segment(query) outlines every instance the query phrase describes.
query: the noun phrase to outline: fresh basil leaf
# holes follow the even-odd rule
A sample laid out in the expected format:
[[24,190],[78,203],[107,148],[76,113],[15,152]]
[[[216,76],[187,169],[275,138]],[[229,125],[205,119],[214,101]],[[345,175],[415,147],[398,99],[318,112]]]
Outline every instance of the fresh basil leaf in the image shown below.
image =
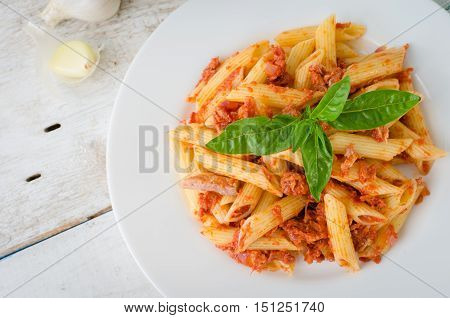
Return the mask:
[[365,93],[351,100],[347,101],[341,114],[335,121],[329,122],[334,128],[342,130],[362,130],[373,129],[387,124],[400,117],[420,102],[420,97],[414,94],[405,91],[387,90],[377,90]]
[[314,124],[311,135],[304,143],[301,148],[301,151],[307,182],[309,186],[310,192],[316,201],[320,201],[320,196],[322,191],[328,182],[331,175],[333,156],[331,143],[319,124],[315,123]]
[[323,121],[333,121],[337,119],[342,111],[347,100],[350,90],[350,76],[345,76],[345,77],[331,86],[321,100],[317,106],[315,107],[310,116],[311,118],[316,119]]
[[310,119],[306,119],[296,123],[291,135],[291,143],[292,151],[295,152],[300,148],[301,148],[308,138],[310,138],[312,133],[315,128],[315,121]]
[[311,116],[311,109],[310,105],[307,105],[305,108],[305,110],[302,115],[302,118],[305,119],[309,119]]
[[266,117],[257,117],[242,119],[234,122],[227,126],[225,130],[218,136],[207,143],[206,147],[218,153],[231,154],[243,154],[266,155],[286,150],[290,147],[291,138],[291,134],[296,122],[300,121],[300,118],[288,115],[276,115],[272,120]]

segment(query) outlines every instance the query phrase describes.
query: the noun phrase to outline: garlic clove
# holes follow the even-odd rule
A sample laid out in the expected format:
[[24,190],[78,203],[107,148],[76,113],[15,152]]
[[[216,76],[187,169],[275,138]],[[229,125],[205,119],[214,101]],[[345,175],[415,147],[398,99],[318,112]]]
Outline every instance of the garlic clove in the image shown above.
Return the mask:
[[50,69],[56,74],[64,78],[75,79],[81,79],[90,75],[95,67],[98,59],[98,55],[90,45],[82,41],[70,41],[58,46],[49,62]]
[[79,40],[62,42],[43,29],[30,22],[24,26],[24,31],[32,37],[37,47],[37,67],[47,84],[53,86],[52,82],[78,83],[88,78],[95,70],[100,60],[100,56],[101,48],[96,49],[87,43]]

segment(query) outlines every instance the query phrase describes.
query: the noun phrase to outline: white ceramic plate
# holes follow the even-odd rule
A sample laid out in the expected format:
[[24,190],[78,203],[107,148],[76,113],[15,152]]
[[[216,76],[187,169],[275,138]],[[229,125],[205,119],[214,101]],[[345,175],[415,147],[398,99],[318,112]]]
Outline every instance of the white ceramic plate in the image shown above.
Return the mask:
[[[331,262],[309,265],[300,260],[292,277],[282,273],[253,273],[247,268],[236,263],[199,234],[199,226],[190,215],[176,182],[177,175],[166,171],[171,170],[164,138],[165,127],[175,127],[178,123],[177,118],[184,118],[188,109],[183,99],[196,82],[201,71],[211,57],[228,55],[260,39],[272,39],[279,32],[293,27],[316,24],[334,11],[340,21],[350,21],[367,24],[368,30],[364,42],[368,50],[389,41],[391,46],[411,43],[406,64],[416,67],[416,85],[427,98],[423,104],[428,122],[432,124],[432,134],[437,144],[447,149],[450,132],[449,90],[450,70],[449,64],[450,44],[447,40],[450,27],[450,19],[447,12],[441,10],[417,23],[439,7],[431,1],[361,1],[357,0],[325,1],[292,0],[204,1],[189,1],[168,17],[146,42],[130,67],[116,100],[109,135],[107,162],[109,185],[114,212],[128,246],[139,265],[159,291],[166,296],[213,297],[218,296],[279,297],[416,296],[440,296],[440,292],[450,296],[450,277],[448,273],[450,232],[449,158],[438,161],[427,179],[432,194],[420,205],[415,207],[397,242],[380,264],[364,264],[360,272],[352,275]],[[157,156],[150,150],[148,160],[157,162],[157,168],[151,173],[139,173],[139,126],[155,127],[148,133],[147,144],[155,136]],[[166,111],[161,111],[139,93],[150,98]]]

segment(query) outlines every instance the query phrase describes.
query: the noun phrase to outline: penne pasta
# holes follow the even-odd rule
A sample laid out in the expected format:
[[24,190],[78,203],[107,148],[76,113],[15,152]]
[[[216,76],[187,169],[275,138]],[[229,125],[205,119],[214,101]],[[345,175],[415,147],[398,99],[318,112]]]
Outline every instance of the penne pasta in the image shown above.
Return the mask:
[[228,224],[228,221],[226,220],[226,216],[231,205],[232,204],[227,204],[221,205],[220,202],[214,205],[211,210],[211,214],[217,219],[218,223],[223,224]]
[[226,195],[222,196],[222,197],[220,201],[220,205],[224,205],[233,203],[236,198],[236,196],[234,195]]
[[206,169],[212,172],[230,177],[245,182],[253,184],[276,195],[281,197],[282,193],[280,187],[279,182],[275,176],[261,166],[257,164],[228,156],[218,154],[198,146],[194,146],[195,156],[196,160]]
[[299,64],[309,56],[314,51],[315,45],[315,39],[310,39],[298,43],[294,46],[292,48],[286,61],[286,70],[290,76],[295,77],[295,72]]
[[329,236],[335,260],[340,266],[345,267],[353,271],[359,271],[359,264],[355,249],[352,240],[345,205],[333,196],[327,193],[324,198],[326,219]]
[[366,162],[370,165],[374,165],[376,168],[376,175],[380,178],[388,182],[393,184],[402,183],[406,182],[408,180],[406,176],[405,176],[396,168],[389,162],[382,161],[373,159],[366,159]]
[[345,74],[346,75],[350,76],[351,83],[352,87],[359,87],[374,80],[400,72],[403,68],[403,64],[406,52],[405,46],[400,48],[388,49],[372,54],[366,58],[349,66]]
[[359,54],[352,49],[349,45],[343,42],[336,42],[336,57],[341,59],[346,58],[353,58],[358,56]]
[[397,139],[389,139],[385,142],[379,143],[371,137],[341,132],[338,132],[329,137],[331,143],[335,154],[345,154],[347,148],[352,144],[354,149],[362,158],[370,158],[388,161],[392,160],[394,156],[398,155],[404,151],[409,147],[413,140],[409,138]]
[[386,218],[383,214],[372,208],[365,203],[355,198],[355,194],[353,193],[345,187],[335,182],[329,182],[324,192],[331,195],[340,201],[345,205],[348,216],[354,221],[361,224],[366,225],[383,224],[386,222]]
[[365,93],[376,90],[387,89],[395,90],[399,90],[399,84],[398,80],[394,78],[390,78],[390,79],[381,80],[373,84],[360,89],[358,91],[351,95],[351,98],[353,98]]
[[377,236],[373,244],[367,247],[359,256],[363,258],[375,258],[379,257],[387,252],[397,238],[399,233],[405,222],[414,204],[417,200],[424,187],[423,185],[417,185],[417,187],[409,193],[408,203],[404,206],[402,210],[394,216],[392,218],[389,223],[380,228],[377,233]]
[[271,230],[287,220],[297,215],[304,207],[307,201],[306,197],[300,196],[288,196],[275,202],[263,211],[252,215],[246,219],[240,229],[238,240],[238,251],[244,251],[255,241]]
[[365,194],[369,194],[375,196],[382,196],[398,194],[402,192],[402,189],[387,182],[375,176],[373,179],[367,180],[363,182],[360,177],[360,173],[363,168],[363,165],[368,165],[363,160],[359,160],[352,165],[346,173],[342,172],[340,167],[343,161],[336,158],[333,163],[332,174],[332,178],[339,181],[347,184],[353,187],[359,191]]
[[217,136],[217,134],[215,130],[206,127],[198,124],[191,124],[187,125],[181,125],[177,127],[169,132],[169,137],[186,143],[201,146],[205,146],[209,141]]
[[431,144],[427,142],[417,134],[402,123],[397,121],[393,126],[390,127],[390,135],[395,138],[409,138],[414,140],[406,150],[406,152],[413,160],[418,161],[418,164],[422,164],[421,161],[429,161],[438,159],[446,156],[447,153],[443,150],[438,148]]
[[208,82],[199,93],[196,100],[200,109],[212,99],[220,85],[225,81],[232,72],[239,68],[250,69],[256,61],[255,58],[258,59],[269,49],[269,41],[262,41],[251,46],[225,60],[224,62],[215,74],[210,78]]
[[[298,249],[295,245],[286,238],[281,231],[277,231],[269,236],[265,236],[261,237],[251,244],[248,249],[251,250],[288,250],[297,251]],[[221,226],[219,227],[204,227],[200,232],[205,236],[214,244],[220,246],[226,246],[232,244],[236,233],[240,229],[232,227]]]
[[266,155],[268,156],[262,156],[262,160],[269,171],[276,175],[281,176],[285,173],[289,171],[286,161],[272,156]]
[[[362,25],[351,23],[336,23],[336,16],[332,14],[316,25],[288,30],[276,35],[277,44],[271,45],[269,41],[261,41],[225,59],[213,58],[204,70],[198,83],[186,100],[198,107],[189,117],[190,124],[183,124],[168,133],[177,170],[184,179],[179,182],[188,200],[190,210],[201,224],[203,235],[238,263],[250,267],[253,271],[282,270],[292,274],[297,255],[302,255],[306,263],[334,261],[352,271],[359,271],[359,258],[379,262],[381,256],[395,241],[413,206],[430,193],[422,179],[411,179],[394,165],[403,163],[416,166],[421,174],[426,174],[435,160],[447,154],[432,143],[417,97],[407,98],[398,89],[420,95],[414,89],[411,77],[412,68],[403,68],[408,45],[396,48],[380,47],[370,54],[360,54],[355,50],[361,43],[351,42],[363,35],[367,29]],[[332,127],[342,112],[342,106],[346,110],[345,131]],[[388,101],[385,93],[375,90],[390,90]],[[356,96],[359,103],[348,103]]]
[[307,89],[311,87],[311,76],[310,67],[313,65],[322,63],[324,56],[324,49],[319,49],[313,53],[309,56],[302,62],[300,63],[295,72],[294,87],[298,89]]
[[331,15],[320,24],[317,29],[315,34],[316,48],[318,50],[323,50],[323,61],[322,63],[327,71],[333,70],[336,66],[336,20],[335,15]]
[[242,188],[227,213],[225,219],[228,222],[235,222],[240,220],[246,217],[252,213],[256,206],[260,198],[264,191],[260,188],[250,183],[246,183]]
[[[283,47],[292,47],[298,43],[315,37],[316,31],[318,26],[309,26],[307,27],[297,28],[289,30],[282,32],[275,37],[276,42]],[[364,34],[366,30],[365,26],[357,24],[349,23],[347,24],[339,24],[336,28],[336,41],[347,41],[356,39],[360,37]]]
[[308,102],[312,102],[317,100],[320,98],[321,94],[308,91],[301,91],[296,89],[280,87],[272,85],[262,84],[244,84],[233,90],[227,95],[227,100],[240,102],[244,102],[246,97],[252,97],[270,107],[283,108],[289,105],[303,106]]
[[265,68],[266,64],[265,56],[262,56],[258,61],[251,69],[245,78],[242,82],[243,84],[258,83],[265,83],[267,76],[265,72]]

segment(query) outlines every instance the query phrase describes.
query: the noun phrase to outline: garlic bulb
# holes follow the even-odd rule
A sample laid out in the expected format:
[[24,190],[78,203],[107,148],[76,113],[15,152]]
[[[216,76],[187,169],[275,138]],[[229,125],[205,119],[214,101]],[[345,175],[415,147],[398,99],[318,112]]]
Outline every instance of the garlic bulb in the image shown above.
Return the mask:
[[94,48],[87,43],[79,40],[62,42],[50,35],[42,29],[29,22],[24,28],[24,31],[30,35],[34,40],[36,44],[38,56],[37,65],[46,82],[50,82],[50,80],[56,80],[68,83],[76,83],[88,78],[94,72],[99,61],[101,48]]
[[41,16],[48,25],[55,26],[59,23],[64,20],[73,18],[89,22],[99,22],[107,19],[116,14],[120,6],[120,0],[50,0],[47,6],[42,13]]

